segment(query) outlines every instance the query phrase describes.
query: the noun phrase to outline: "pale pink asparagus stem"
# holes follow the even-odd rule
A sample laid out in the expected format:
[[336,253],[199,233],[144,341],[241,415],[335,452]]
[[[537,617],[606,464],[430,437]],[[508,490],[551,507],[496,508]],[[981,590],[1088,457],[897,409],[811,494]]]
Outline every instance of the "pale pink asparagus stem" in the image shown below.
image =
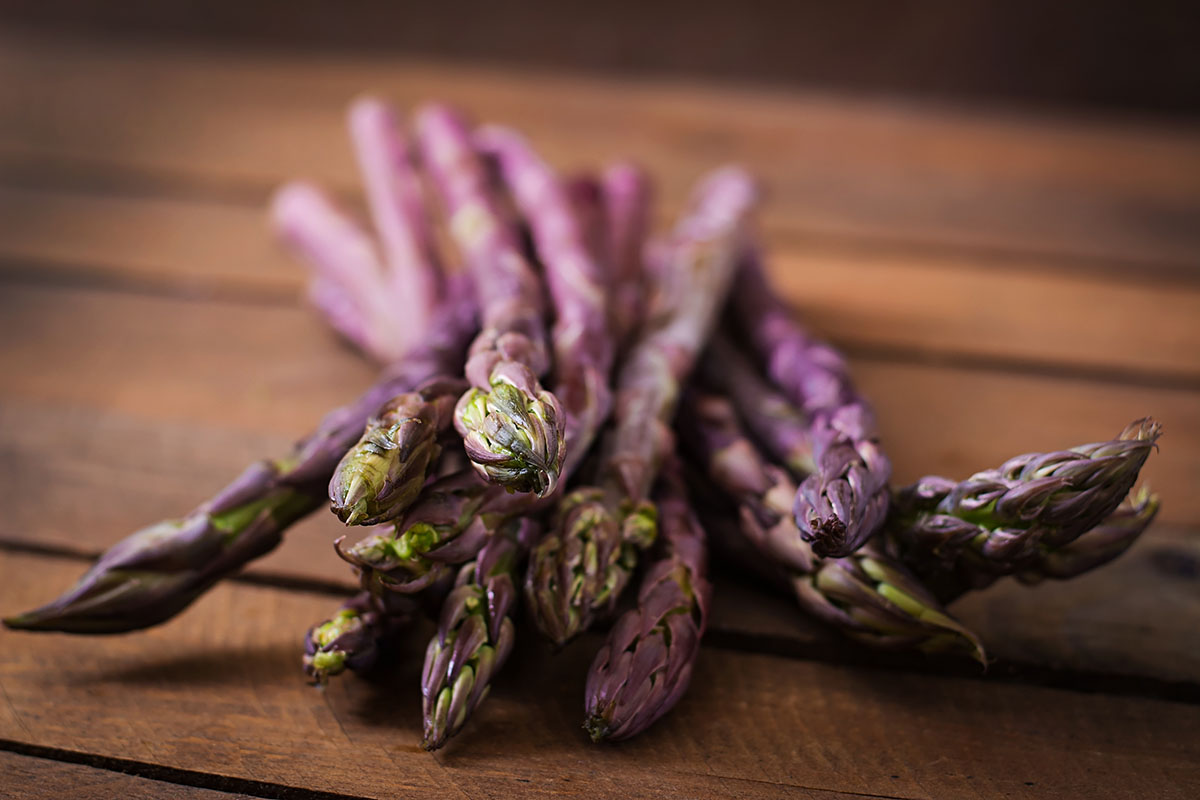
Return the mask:
[[368,97],[356,101],[349,110],[348,125],[362,176],[374,224],[386,262],[386,282],[390,285],[394,318],[403,319],[408,330],[418,330],[428,323],[429,313],[440,290],[438,261],[422,196],[420,180],[413,166],[413,152],[393,109],[378,99]]
[[358,223],[344,213],[317,187],[309,183],[297,181],[286,184],[277,191],[271,201],[271,221],[281,239],[312,271],[310,296],[334,328],[370,356],[383,362],[389,362],[404,352],[410,337],[398,335],[387,321],[392,317],[382,286],[382,268],[374,242]]
[[635,165],[621,162],[611,165],[605,169],[601,178],[601,192],[608,232],[608,249],[612,264],[613,301],[611,305],[612,328],[618,341],[623,342],[633,334],[641,319],[645,284],[643,274],[643,254],[650,226],[651,184],[645,172]]

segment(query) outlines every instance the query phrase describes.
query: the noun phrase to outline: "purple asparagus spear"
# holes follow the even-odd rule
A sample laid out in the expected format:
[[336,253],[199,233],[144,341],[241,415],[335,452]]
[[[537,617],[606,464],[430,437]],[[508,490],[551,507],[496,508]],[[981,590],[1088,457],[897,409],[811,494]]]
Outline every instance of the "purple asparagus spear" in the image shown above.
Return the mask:
[[514,640],[512,616],[519,598],[517,586],[519,569],[530,544],[537,534],[537,527],[531,518],[514,518],[503,523],[488,539],[475,561],[462,567],[456,586],[444,602],[438,628],[427,649],[422,676],[424,731],[422,746],[428,750],[436,750],[460,730],[476,707],[487,697],[492,677],[501,669],[511,652]]
[[644,277],[643,254],[649,230],[651,199],[651,183],[644,171],[631,163],[617,163],[606,168],[602,174],[600,187],[609,234],[608,251],[612,264],[613,283],[614,289],[611,315],[614,335],[623,348],[631,339],[643,318]]
[[1108,563],[1123,554],[1140,536],[1153,521],[1160,508],[1159,498],[1144,487],[1133,491],[1117,509],[1096,526],[1065,545],[1042,551],[1022,565],[1016,576],[1022,583],[1035,584],[1045,579],[1069,579]]
[[[946,602],[970,589],[984,588],[1000,576],[1038,569],[1037,564],[1045,555],[1066,547],[1114,513],[1133,486],[1142,467],[1161,434],[1161,426],[1148,418],[1132,422],[1115,439],[1054,452],[1025,454],[1006,461],[1000,468],[978,473],[961,482],[930,475],[895,493],[894,510],[888,526],[889,544],[908,566],[921,575]],[[1140,519],[1145,510],[1158,505],[1146,498],[1132,518]]]
[[461,397],[454,420],[469,457],[483,476],[512,491],[547,495],[555,489],[564,458],[564,415],[557,397],[542,387],[538,379],[551,366],[543,317],[544,305],[540,282],[521,250],[513,230],[501,212],[489,184],[485,164],[473,145],[468,127],[456,112],[438,105],[423,109],[416,117],[417,137],[424,164],[433,178],[448,213],[450,232],[474,280],[481,300],[483,329],[471,346],[465,375],[473,387]]
[[585,728],[594,741],[627,739],[646,729],[676,704],[687,688],[706,625],[712,590],[706,578],[707,560],[704,531],[691,507],[677,466],[665,469],[656,498],[662,555],[648,567],[642,580],[637,607],[620,616],[590,667],[585,694]]
[[813,339],[796,321],[770,288],[756,252],[748,251],[734,294],[734,310],[740,326],[765,363],[769,377],[807,418],[816,470],[801,483],[793,508],[801,534],[819,556],[845,556],[864,544],[882,525],[888,510],[888,486],[892,467],[878,443],[874,417],[868,404],[852,387],[844,361],[832,348]]
[[366,354],[386,365],[402,355],[430,322],[432,310],[443,286],[438,262],[432,246],[432,230],[421,202],[420,183],[413,169],[411,149],[397,123],[394,112],[379,101],[367,97],[351,105],[348,123],[361,171],[378,240],[368,235],[359,224],[341,211],[317,186],[297,181],[280,188],[272,200],[272,218],[281,238],[313,270],[308,295],[332,327]]
[[256,462],[214,497],[183,518],[161,522],[137,532],[111,547],[71,590],[47,606],[4,620],[10,628],[79,633],[116,633],[149,627],[172,618],[218,581],[277,546],[288,526],[325,504],[328,483],[342,455],[359,436],[367,419],[390,397],[412,390],[434,376],[452,371],[460,364],[466,339],[474,329],[474,315],[469,292],[443,304],[424,342],[391,368],[353,404],[331,411],[313,432],[283,458]]
[[[608,325],[607,278],[602,265],[589,248],[584,228],[574,212],[566,187],[517,132],[498,126],[489,126],[478,131],[475,142],[495,159],[514,202],[530,228],[536,252],[545,266],[545,275],[556,313],[551,339],[554,358],[554,385],[566,416],[566,424],[580,441],[591,442],[611,411],[612,397],[609,384],[616,348]],[[570,473],[585,454],[585,449],[573,446],[566,454]]]
[[376,663],[381,645],[409,625],[417,612],[417,603],[407,596],[388,594],[377,596],[363,590],[342,605],[331,618],[310,628],[305,637],[303,665],[305,671],[313,683],[323,686],[331,678],[348,669],[363,674]]
[[788,468],[792,476],[802,480],[816,471],[809,431],[809,421],[799,409],[770,386],[747,357],[725,333],[719,331],[713,338],[699,368],[700,380],[707,389],[725,396],[732,402],[742,423],[760,446],[777,462]]
[[441,451],[439,439],[451,428],[454,404],[465,388],[465,380],[440,378],[432,380],[415,391],[392,398],[367,423],[362,438],[344,454],[329,484],[329,496],[333,512],[347,525],[373,525],[396,518],[416,500]]
[[740,534],[715,526],[713,534],[741,560],[787,584],[803,609],[855,639],[878,647],[966,652],[984,663],[984,654],[977,637],[949,615],[919,581],[873,544],[845,558],[821,558],[802,537],[788,508],[795,486],[785,471],[767,463],[741,431],[732,404],[721,396],[692,393],[687,398],[679,420],[680,438],[710,478],[738,506]]
[[753,183],[742,170],[727,168],[710,174],[699,186],[691,208],[678,227],[661,270],[685,288],[647,324],[618,372],[615,425],[603,444],[598,484],[574,490],[563,499],[554,526],[533,549],[525,588],[539,628],[560,646],[589,626],[597,615],[610,612],[629,579],[639,551],[651,544],[655,535],[655,512],[648,496],[663,460],[675,449],[669,428],[681,386],[713,328],[734,273],[755,195]]
[[[343,330],[381,358],[404,353],[354,404],[334,410],[284,458],[255,463],[226,488],[182,519],[164,521],[135,533],[110,548],[69,592],[43,608],[5,620],[10,627],[83,633],[119,632],[144,628],[171,619],[215,583],[276,546],[287,527],[325,503],[329,482],[342,456],[361,434],[366,421],[391,398],[414,390],[436,376],[458,373],[466,340],[476,328],[475,290],[468,278],[457,273],[438,278],[432,259],[393,265],[394,269],[434,274],[423,281],[431,287],[444,286],[444,293],[427,313],[428,325],[413,336],[374,326],[375,319],[358,321]],[[374,292],[381,269],[374,243],[356,224],[339,215],[315,188],[294,184],[277,193],[273,210],[286,238],[310,258],[317,270],[357,309]],[[429,232],[424,218],[412,203],[382,204],[373,200],[373,210],[386,238],[395,241],[404,229],[414,242],[425,242]],[[372,167],[365,179],[374,188],[392,182],[394,192],[406,191],[394,184],[413,180],[399,170],[380,177]],[[402,160],[403,142],[384,130],[381,141],[396,159]],[[389,330],[395,341],[382,341]]]

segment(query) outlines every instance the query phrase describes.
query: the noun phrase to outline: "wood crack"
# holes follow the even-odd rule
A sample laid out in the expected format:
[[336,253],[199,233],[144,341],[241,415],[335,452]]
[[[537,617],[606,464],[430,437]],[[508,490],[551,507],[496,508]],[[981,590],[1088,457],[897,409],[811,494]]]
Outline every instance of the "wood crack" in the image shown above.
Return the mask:
[[25,743],[0,738],[0,750],[31,757],[76,764],[161,782],[229,793],[247,795],[274,800],[370,800],[364,796],[309,789],[272,782],[233,777],[134,760]]

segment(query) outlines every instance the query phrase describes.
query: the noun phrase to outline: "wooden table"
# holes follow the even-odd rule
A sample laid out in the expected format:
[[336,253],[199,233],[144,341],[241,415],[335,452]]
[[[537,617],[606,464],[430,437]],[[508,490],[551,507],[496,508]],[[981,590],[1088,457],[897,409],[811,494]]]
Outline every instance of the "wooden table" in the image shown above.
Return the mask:
[[846,644],[751,585],[720,576],[714,619],[689,695],[670,716],[630,744],[595,747],[580,730],[583,673],[599,639],[590,635],[556,656],[527,638],[481,711],[448,748],[432,756],[419,750],[418,649],[378,682],[344,677],[322,693],[305,686],[298,664],[302,631],[337,603],[350,578],[328,546],[339,526],[324,514],[298,527],[281,548],[165,626],[142,634],[98,639],[0,632],[0,795],[74,797],[509,797],[559,794],[583,797],[1200,797],[1200,131],[1193,127],[953,111],[677,83],[627,82],[367,57],[319,57],[23,39],[0,40],[0,611],[19,612],[65,589],[101,549],[143,524],[185,511],[255,457],[281,451],[323,412],[368,385],[373,371],[336,342],[299,300],[303,276],[271,243],[262,213],[269,190],[287,176],[312,176],[351,197],[357,183],[340,116],[351,95],[373,89],[407,106],[433,96],[463,103],[481,117],[517,124],[564,169],[631,155],[654,169],[666,220],[698,172],[721,161],[742,161],[764,178],[770,197],[763,218],[772,270],[811,326],[848,351],[860,386],[875,400],[900,482],[929,472],[961,476],[1017,453],[1108,438],[1130,420],[1151,413],[1165,422],[1165,438],[1144,473],[1165,500],[1160,521],[1125,558],[1092,576],[1031,590],[1007,583],[959,602],[954,610],[983,637],[996,661],[987,673],[939,661],[883,656]]

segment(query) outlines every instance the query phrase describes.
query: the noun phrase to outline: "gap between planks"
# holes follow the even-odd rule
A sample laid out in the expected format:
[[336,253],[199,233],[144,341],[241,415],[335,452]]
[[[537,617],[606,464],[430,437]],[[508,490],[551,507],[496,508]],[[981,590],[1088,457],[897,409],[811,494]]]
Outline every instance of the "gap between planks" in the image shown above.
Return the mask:
[[[166,784],[210,791],[198,794],[171,795],[171,800],[221,800],[208,792],[276,800],[370,800],[362,796],[309,789],[277,783],[232,777],[111,756],[100,755],[0,738],[0,751],[39,760],[76,765],[134,777],[159,784]],[[156,792],[152,785],[137,787],[139,797],[163,798],[163,794]],[[107,788],[121,791],[120,797],[127,798],[133,796],[128,786],[115,786]],[[77,784],[69,796],[76,798],[92,796],[80,793]],[[37,764],[31,764],[31,770],[37,772]],[[141,789],[147,789],[145,794],[140,793]]]

